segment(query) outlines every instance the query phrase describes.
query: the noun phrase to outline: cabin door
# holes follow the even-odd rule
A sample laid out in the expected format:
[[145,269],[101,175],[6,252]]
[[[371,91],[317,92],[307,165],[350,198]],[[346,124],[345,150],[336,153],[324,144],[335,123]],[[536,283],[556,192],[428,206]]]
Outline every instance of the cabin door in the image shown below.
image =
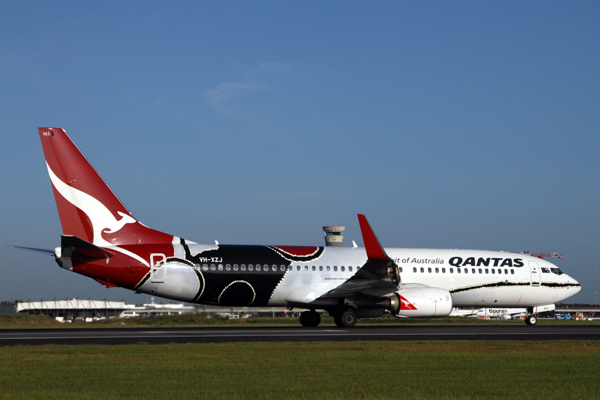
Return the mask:
[[150,280],[155,283],[164,282],[166,275],[166,270],[165,266],[166,256],[163,254],[157,253],[153,253],[150,258],[151,264],[151,273]]
[[540,286],[541,278],[541,272],[538,263],[534,261],[529,261],[531,280],[531,285],[534,286]]

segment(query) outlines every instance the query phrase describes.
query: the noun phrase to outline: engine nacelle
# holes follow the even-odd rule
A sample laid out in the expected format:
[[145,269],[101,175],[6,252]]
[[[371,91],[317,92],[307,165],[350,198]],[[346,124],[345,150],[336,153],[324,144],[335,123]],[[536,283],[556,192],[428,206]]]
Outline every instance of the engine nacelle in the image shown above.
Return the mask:
[[398,312],[396,307],[390,310],[397,316],[408,317],[444,317],[449,315],[453,307],[452,298],[451,294],[446,289],[431,287],[424,287],[420,288],[412,288],[399,291],[393,295],[398,301],[400,306]]

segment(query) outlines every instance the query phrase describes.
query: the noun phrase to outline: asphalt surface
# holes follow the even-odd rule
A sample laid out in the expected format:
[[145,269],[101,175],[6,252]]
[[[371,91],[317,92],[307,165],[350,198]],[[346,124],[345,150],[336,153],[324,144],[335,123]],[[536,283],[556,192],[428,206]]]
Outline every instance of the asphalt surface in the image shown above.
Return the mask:
[[216,343],[231,342],[316,341],[409,340],[527,340],[531,341],[546,340],[600,340],[600,325],[587,326],[583,325],[549,326],[515,326],[483,325],[471,326],[374,326],[347,328],[325,327],[310,328],[296,327],[213,327],[187,328],[114,328],[20,329],[0,330],[0,346],[55,344],[124,344],[147,343],[155,344],[164,343]]

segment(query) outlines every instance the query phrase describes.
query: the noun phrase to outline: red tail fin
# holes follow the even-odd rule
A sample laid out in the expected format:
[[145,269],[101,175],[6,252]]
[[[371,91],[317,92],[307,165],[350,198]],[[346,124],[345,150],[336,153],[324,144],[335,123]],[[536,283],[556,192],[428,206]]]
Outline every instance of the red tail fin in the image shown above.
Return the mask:
[[147,228],[135,220],[67,135],[63,129],[57,128],[39,128],[39,132],[62,226],[64,235],[73,235],[101,247],[106,246],[130,244],[172,243],[173,236]]

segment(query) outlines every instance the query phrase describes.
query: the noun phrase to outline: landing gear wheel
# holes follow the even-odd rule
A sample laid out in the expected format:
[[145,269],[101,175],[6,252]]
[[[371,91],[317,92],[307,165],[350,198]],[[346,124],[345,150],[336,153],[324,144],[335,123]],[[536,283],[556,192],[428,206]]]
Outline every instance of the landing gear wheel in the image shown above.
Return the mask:
[[357,321],[357,317],[352,308],[347,308],[339,311],[335,314],[334,318],[335,324],[339,327],[347,327],[345,328],[353,327]]
[[525,321],[527,325],[535,325],[537,322],[537,317],[534,315],[530,315],[525,318]]
[[311,311],[302,312],[299,319],[302,326],[305,327],[315,327],[319,325],[321,321],[321,318],[319,313],[313,310]]

